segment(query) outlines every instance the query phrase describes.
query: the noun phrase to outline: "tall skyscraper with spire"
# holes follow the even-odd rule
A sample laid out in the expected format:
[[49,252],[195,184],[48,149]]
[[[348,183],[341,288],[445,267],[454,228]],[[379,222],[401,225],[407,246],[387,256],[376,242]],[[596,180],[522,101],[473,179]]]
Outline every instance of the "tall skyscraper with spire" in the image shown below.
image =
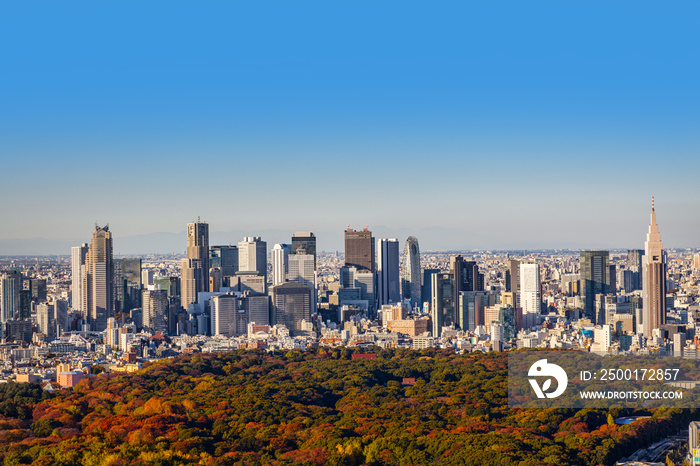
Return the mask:
[[198,292],[208,290],[209,274],[209,225],[198,218],[197,222],[187,224],[187,258],[182,260],[181,271],[181,285],[182,299],[181,303],[183,308],[187,309],[188,305],[197,302],[197,298]]
[[650,224],[645,243],[645,251],[642,261],[643,316],[642,329],[645,337],[651,337],[653,329],[658,328],[666,322],[666,279],[667,261],[656,220],[656,216],[653,196],[652,198],[652,207]]
[[108,225],[102,228],[96,225],[85,259],[85,275],[83,281],[83,310],[93,331],[101,331],[107,328],[107,319],[113,315],[114,307],[113,253],[111,232]]

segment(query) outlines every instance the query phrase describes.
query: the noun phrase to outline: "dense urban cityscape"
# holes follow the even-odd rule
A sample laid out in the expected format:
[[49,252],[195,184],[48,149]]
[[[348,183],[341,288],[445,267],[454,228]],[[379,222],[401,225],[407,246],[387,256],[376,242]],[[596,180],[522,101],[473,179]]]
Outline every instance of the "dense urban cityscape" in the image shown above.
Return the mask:
[[450,350],[457,354],[497,352],[527,348],[575,350],[613,355],[652,355],[699,359],[700,337],[694,330],[700,317],[700,251],[692,249],[665,251],[662,243],[652,199],[651,219],[644,249],[597,251],[584,250],[420,252],[419,240],[411,235],[402,246],[396,238],[374,238],[369,228],[344,230],[345,252],[323,252],[317,250],[313,231],[294,231],[289,244],[276,244],[269,250],[262,237],[245,237],[235,245],[209,245],[209,225],[200,219],[187,225],[186,254],[113,257],[111,227],[95,225],[90,242],[72,248],[70,256],[40,257],[5,257],[1,259],[0,297],[3,339],[0,349],[3,381],[39,383],[47,391],[75,387],[84,379],[103,373],[134,372],[160,359],[186,355],[242,350],[282,351],[351,347],[371,356],[373,349]]

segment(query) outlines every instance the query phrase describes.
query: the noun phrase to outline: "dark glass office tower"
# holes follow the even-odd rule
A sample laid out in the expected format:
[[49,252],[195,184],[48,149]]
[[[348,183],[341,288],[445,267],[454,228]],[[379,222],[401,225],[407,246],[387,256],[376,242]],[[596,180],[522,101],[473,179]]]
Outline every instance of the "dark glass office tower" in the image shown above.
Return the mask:
[[361,231],[357,231],[349,228],[345,232],[345,266],[368,270],[376,272],[375,261],[375,246],[371,231],[366,228]]
[[612,288],[613,281],[610,276],[609,251],[581,251],[580,256],[580,272],[581,296],[584,306],[584,313],[585,317],[596,323],[595,302],[595,298],[596,294],[608,294],[616,292]]

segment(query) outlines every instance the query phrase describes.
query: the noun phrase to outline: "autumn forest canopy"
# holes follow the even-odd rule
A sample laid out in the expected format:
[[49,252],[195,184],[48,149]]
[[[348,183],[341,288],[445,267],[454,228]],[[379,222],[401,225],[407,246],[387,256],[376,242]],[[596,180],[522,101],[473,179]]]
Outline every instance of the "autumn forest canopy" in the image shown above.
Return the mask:
[[[377,359],[351,359],[351,349],[321,349],[308,352],[267,353],[250,351],[186,356],[157,362],[135,374],[102,375],[82,381],[75,390],[49,395],[37,385],[10,383],[0,387],[0,452],[5,464],[70,465],[174,464],[269,465],[550,465],[563,466],[608,464],[680,428],[698,414],[695,409],[658,409],[650,413],[619,410],[524,410],[508,408],[506,353],[456,355],[442,350],[378,350]],[[625,426],[614,425],[614,417],[638,414],[652,416]],[[403,384],[405,378],[415,379],[415,384]]]

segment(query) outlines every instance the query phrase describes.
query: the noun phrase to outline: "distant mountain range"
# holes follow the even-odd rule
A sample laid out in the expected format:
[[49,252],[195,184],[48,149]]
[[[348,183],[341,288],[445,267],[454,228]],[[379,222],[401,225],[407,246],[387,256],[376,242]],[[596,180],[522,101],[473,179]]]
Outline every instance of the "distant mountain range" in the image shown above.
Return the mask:
[[[610,246],[569,242],[560,242],[545,244],[541,242],[523,241],[514,240],[510,237],[495,237],[478,234],[468,230],[438,227],[431,227],[414,230],[406,228],[393,228],[381,225],[370,227],[375,237],[398,238],[401,251],[407,236],[417,236],[421,251],[434,251],[486,249],[611,249]],[[158,232],[128,236],[120,236],[116,232],[113,245],[115,255],[131,255],[153,253],[163,254],[172,253],[184,253],[186,248],[186,234],[184,230],[178,232]],[[84,238],[68,239],[31,238],[19,239],[0,239],[0,255],[69,255],[72,247],[91,240],[90,234],[86,234]],[[245,236],[259,236],[268,243],[268,250],[276,243],[291,243],[292,230],[275,229],[255,231],[237,230],[223,232],[215,231],[210,232],[210,245],[225,244],[235,244]],[[344,251],[343,230],[339,231],[316,231],[318,251]]]

